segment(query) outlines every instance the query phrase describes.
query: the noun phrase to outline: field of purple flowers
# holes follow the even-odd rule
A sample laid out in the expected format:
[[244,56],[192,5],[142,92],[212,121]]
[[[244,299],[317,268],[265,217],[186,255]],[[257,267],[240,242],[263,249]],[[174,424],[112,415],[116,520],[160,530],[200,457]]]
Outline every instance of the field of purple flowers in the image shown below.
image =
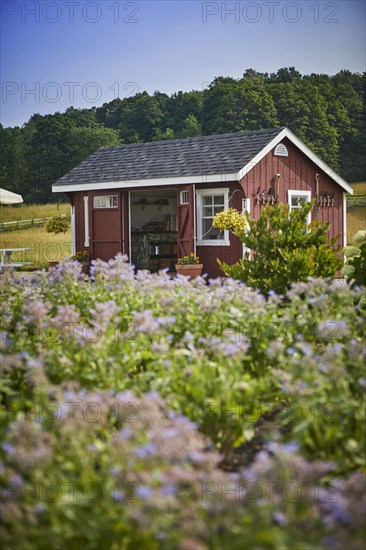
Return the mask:
[[[1,281],[1,433],[0,470],[1,492],[1,541],[5,548],[37,549],[248,550],[289,550],[364,549],[365,540],[365,319],[366,303],[364,289],[344,286],[321,278],[294,284],[284,297],[272,293],[267,299],[235,280],[219,279],[206,284],[204,278],[189,282],[187,278],[137,272],[120,256],[111,262],[94,261],[90,278],[82,274],[78,262],[65,261],[49,271]],[[247,467],[229,473],[221,466],[236,447],[252,440],[263,418],[272,419],[262,448]]]

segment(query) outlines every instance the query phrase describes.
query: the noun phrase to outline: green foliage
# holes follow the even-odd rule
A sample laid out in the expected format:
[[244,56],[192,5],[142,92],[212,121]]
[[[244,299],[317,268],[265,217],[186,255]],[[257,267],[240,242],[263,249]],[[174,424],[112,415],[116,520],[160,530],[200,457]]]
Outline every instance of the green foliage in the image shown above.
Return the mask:
[[45,226],[46,232],[51,233],[57,234],[62,233],[66,233],[69,227],[69,222],[66,218],[61,216],[62,215],[58,215],[54,216],[46,222]]
[[245,258],[230,266],[218,260],[223,271],[226,275],[239,280],[267,295],[271,291],[283,295],[294,281],[305,281],[310,277],[333,277],[343,264],[340,258],[340,247],[335,246],[337,239],[328,240],[327,234],[329,225],[316,220],[307,225],[307,217],[312,208],[312,203],[305,203],[298,209],[289,210],[289,206],[278,202],[275,206],[265,205],[257,222],[249,217],[249,230],[234,232],[251,252],[251,259],[248,252]]
[[156,140],[180,138],[217,133],[252,130],[277,126],[287,126],[317,154],[348,181],[363,180],[366,176],[366,158],[365,75],[342,71],[333,76],[317,74],[303,76],[293,67],[280,69],[274,74],[260,73],[250,69],[246,70],[242,78],[218,77],[203,91],[178,92],[169,96],[158,91],[151,95],[146,92],[140,92],[122,99],[118,98],[97,108],[85,109],[68,108],[66,112],[43,116],[35,113],[22,128],[5,128],[0,125],[0,179],[2,187],[22,194],[26,202],[44,202],[56,200],[51,191],[51,184],[100,147],[105,146]]
[[366,230],[360,230],[352,237],[352,245],[345,248],[346,263],[343,269],[343,273],[347,278],[347,282],[353,287],[360,285],[366,286]]
[[243,79],[239,81],[232,78],[223,78],[221,77],[214,80],[207,91],[204,92],[204,102],[202,114],[202,127],[204,134],[214,134],[259,129],[279,126],[275,105],[271,97],[265,87],[263,80],[259,79]]

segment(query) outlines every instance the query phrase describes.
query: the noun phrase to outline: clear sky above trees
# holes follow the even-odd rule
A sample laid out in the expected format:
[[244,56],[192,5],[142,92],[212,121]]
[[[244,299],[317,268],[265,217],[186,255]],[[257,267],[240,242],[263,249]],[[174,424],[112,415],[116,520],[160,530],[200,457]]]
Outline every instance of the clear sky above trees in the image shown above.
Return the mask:
[[345,68],[356,73],[365,71],[365,2],[361,0],[339,0],[335,2],[304,0],[292,2],[282,0],[247,2],[156,1],[152,0],[121,1],[107,0],[93,2],[82,0],[76,2],[7,0],[0,3],[2,84],[1,117],[3,126],[23,125],[35,113],[46,114],[65,110],[70,107],[81,108],[97,107],[118,97],[125,98],[145,90],[151,95],[156,90],[170,94],[177,91],[204,90],[215,77],[228,76],[238,79],[249,66],[261,72],[275,72],[281,67],[295,66],[302,74],[321,73],[334,74]]

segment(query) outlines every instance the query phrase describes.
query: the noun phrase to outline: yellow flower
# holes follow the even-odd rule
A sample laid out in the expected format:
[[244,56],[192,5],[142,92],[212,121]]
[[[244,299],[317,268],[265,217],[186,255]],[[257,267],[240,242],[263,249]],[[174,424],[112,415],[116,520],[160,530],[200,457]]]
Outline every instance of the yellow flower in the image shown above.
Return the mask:
[[233,232],[237,230],[244,231],[248,229],[248,222],[245,214],[241,213],[234,208],[230,208],[227,210],[219,213],[215,215],[212,226],[220,231],[229,230]]
[[195,256],[195,254],[191,252],[189,255],[187,255],[182,258],[178,258],[177,264],[180,265],[184,264],[185,265],[192,264],[196,264],[200,263],[199,260],[199,258]]

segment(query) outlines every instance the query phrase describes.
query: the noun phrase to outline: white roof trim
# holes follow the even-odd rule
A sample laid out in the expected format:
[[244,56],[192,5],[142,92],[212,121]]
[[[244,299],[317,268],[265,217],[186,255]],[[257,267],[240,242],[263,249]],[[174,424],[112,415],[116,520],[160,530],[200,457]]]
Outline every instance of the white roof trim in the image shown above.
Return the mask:
[[217,183],[235,181],[237,180],[237,173],[222,173],[218,174],[195,176],[177,177],[122,181],[102,182],[98,182],[82,184],[78,184],[52,185],[52,192],[64,192],[89,191],[115,189],[127,189],[136,187],[170,186],[203,183]]
[[279,143],[286,137],[296,146],[322,170],[347,192],[353,196],[353,190],[351,186],[314,153],[298,138],[287,128],[285,128],[265,147],[246,165],[242,169],[235,173],[209,174],[203,174],[199,176],[173,177],[123,181],[101,182],[78,184],[52,185],[52,192],[63,192],[88,191],[114,189],[126,189],[138,186],[150,187],[157,186],[170,186],[203,183],[216,183],[234,181],[239,181],[253,168]]

